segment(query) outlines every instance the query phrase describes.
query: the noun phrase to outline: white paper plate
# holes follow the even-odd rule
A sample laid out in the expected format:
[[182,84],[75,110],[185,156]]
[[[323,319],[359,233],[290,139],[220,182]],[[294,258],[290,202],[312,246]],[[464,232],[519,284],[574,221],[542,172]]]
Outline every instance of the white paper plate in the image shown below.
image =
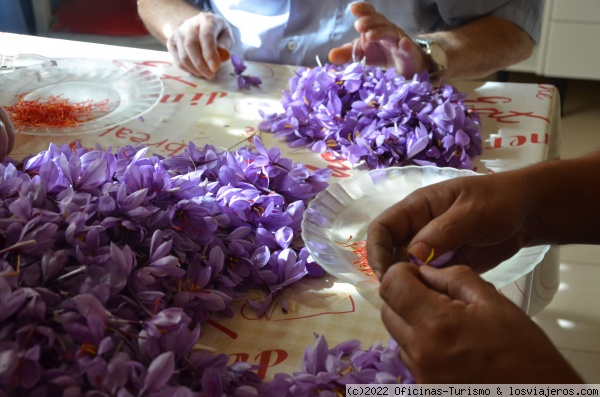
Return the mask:
[[151,110],[161,99],[163,92],[163,85],[158,75],[154,74],[150,69],[127,62],[93,59],[65,58],[56,60],[57,65],[40,71],[36,70],[30,73],[26,69],[0,75],[0,105],[4,107],[14,105],[20,98],[31,101],[35,100],[46,101],[51,96],[58,96],[72,103],[88,101],[96,103],[109,99],[104,112],[94,112],[92,120],[81,122],[76,125],[59,128],[51,128],[28,126],[16,126],[20,133],[31,135],[67,135],[97,132],[134,119]]
[[[351,242],[366,242],[366,232],[371,221],[387,208],[399,201],[418,188],[452,178],[476,175],[473,171],[427,166],[390,167],[389,168],[360,173],[331,185],[312,200],[304,214],[302,225],[302,236],[307,248],[315,260],[319,264],[330,274],[342,280],[363,288],[377,288],[380,282],[373,276],[366,275],[355,262],[359,261],[360,256],[338,243],[347,241],[352,236]],[[499,289],[527,274],[541,261],[550,247],[545,246],[523,248],[514,256],[481,276]]]

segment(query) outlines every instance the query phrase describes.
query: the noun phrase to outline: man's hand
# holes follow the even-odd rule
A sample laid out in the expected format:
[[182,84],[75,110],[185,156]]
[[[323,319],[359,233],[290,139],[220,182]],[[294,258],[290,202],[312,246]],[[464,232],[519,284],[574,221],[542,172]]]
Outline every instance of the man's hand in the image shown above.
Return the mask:
[[387,19],[384,15],[377,13],[374,7],[368,3],[360,2],[351,5],[351,11],[357,18],[355,25],[356,30],[360,33],[360,38],[356,42],[348,43],[330,51],[329,58],[332,63],[343,64],[352,61],[353,55],[357,62],[366,57],[367,64],[387,68],[395,68],[397,73],[406,77],[411,77],[415,74],[427,69],[427,61],[423,52],[407,35],[403,30]]
[[417,190],[379,215],[369,226],[367,237],[368,262],[376,273],[383,275],[389,266],[401,259],[407,253],[423,261],[432,254],[436,258],[450,251],[455,251],[451,264],[461,263],[472,266],[480,274],[514,255],[528,240],[526,224],[531,221],[534,203],[527,189],[528,181],[527,176],[517,172],[462,177],[427,186]]
[[176,66],[194,75],[208,79],[213,79],[219,69],[221,62],[229,60],[229,50],[232,46],[234,40],[228,23],[223,17],[210,13],[202,12],[184,21],[167,40],[167,47],[174,59]]
[[405,263],[398,263],[391,267],[383,278],[380,293],[385,303],[382,308],[382,318],[385,325],[400,347],[400,357],[415,377],[417,383],[469,384],[474,383],[516,384],[521,383],[583,383],[581,379],[563,358],[540,328],[527,317],[525,313],[498,292],[491,284],[484,281],[467,266],[453,266],[442,269]]
[[8,115],[0,105],[0,161],[3,161],[6,156],[12,151],[14,144],[15,137],[16,133],[13,125]]

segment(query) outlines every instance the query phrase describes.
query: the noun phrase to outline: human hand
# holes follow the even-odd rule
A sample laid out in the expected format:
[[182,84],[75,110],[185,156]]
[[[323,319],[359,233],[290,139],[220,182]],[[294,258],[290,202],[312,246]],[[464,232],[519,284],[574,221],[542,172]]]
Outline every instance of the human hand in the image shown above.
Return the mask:
[[208,79],[213,79],[219,69],[221,62],[228,60],[230,56],[229,51],[234,41],[228,22],[221,16],[210,13],[202,12],[197,15],[184,21],[167,41],[167,48],[173,57],[176,66],[194,75]]
[[560,354],[540,328],[521,310],[466,266],[453,266],[442,269],[405,263],[398,263],[391,267],[382,279],[380,294],[384,301],[382,308],[382,319],[391,336],[399,343],[399,356],[414,376],[417,383],[432,384],[436,383],[455,384],[487,383],[506,384],[583,383],[581,379]]
[[424,261],[433,251],[433,259],[454,250],[454,255],[449,264],[460,263],[470,265],[479,273],[486,271],[512,256],[532,239],[530,226],[537,220],[532,215],[536,206],[535,200],[530,193],[531,180],[524,171],[514,171],[490,175],[462,177],[427,186],[417,190],[379,215],[371,224],[367,232],[367,252],[369,264],[377,274],[383,275],[389,266],[401,259],[400,255],[406,253]]
[[377,12],[373,6],[365,2],[358,2],[351,5],[351,11],[356,18],[355,27],[360,34],[360,38],[355,41],[333,49],[329,53],[329,60],[335,64],[342,64],[352,61],[353,54],[357,61],[365,58],[367,64],[388,68],[394,68],[398,74],[407,77],[411,77],[416,73],[423,71],[427,68],[427,61],[423,52],[407,35],[403,30],[390,21],[383,15]]
[[12,151],[14,144],[15,137],[16,133],[13,125],[8,115],[0,105],[0,161],[3,161],[6,156]]

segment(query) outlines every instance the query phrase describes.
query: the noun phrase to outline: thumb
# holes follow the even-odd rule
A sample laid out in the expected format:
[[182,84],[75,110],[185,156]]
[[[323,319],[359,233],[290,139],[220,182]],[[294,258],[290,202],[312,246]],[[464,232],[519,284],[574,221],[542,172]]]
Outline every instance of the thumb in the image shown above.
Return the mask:
[[464,265],[456,265],[441,269],[430,266],[423,266],[419,268],[421,273],[423,282],[433,289],[448,296],[452,299],[463,301],[467,303],[487,301],[491,298],[499,295],[495,287],[491,284],[484,280],[469,267]]
[[350,9],[351,13],[356,17],[358,18],[359,17],[371,15],[377,12],[374,6],[368,3],[361,1],[362,2],[358,2],[351,4]]
[[[331,49],[328,55],[329,60],[334,64],[341,65],[349,62],[353,60],[353,52],[355,51],[354,44],[352,41],[351,43],[347,43],[339,47]],[[360,59],[357,52],[354,56],[358,59]],[[356,50],[358,51],[358,47]]]

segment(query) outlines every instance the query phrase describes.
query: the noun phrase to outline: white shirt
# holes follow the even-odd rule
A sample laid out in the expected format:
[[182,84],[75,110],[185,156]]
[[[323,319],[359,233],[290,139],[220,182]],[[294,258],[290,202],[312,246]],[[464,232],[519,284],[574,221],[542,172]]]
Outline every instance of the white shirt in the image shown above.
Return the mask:
[[[327,57],[330,50],[355,39],[359,36],[354,27],[355,18],[351,13],[348,6],[355,1],[346,0],[190,0],[203,8],[224,16],[230,22],[235,41],[231,52],[248,60],[295,65],[316,66],[316,56],[324,63],[328,61]],[[486,15],[492,15],[504,18],[523,28],[536,42],[539,36],[543,0],[371,0],[367,2],[410,35],[439,30],[447,26],[456,27],[464,24],[475,18]]]

